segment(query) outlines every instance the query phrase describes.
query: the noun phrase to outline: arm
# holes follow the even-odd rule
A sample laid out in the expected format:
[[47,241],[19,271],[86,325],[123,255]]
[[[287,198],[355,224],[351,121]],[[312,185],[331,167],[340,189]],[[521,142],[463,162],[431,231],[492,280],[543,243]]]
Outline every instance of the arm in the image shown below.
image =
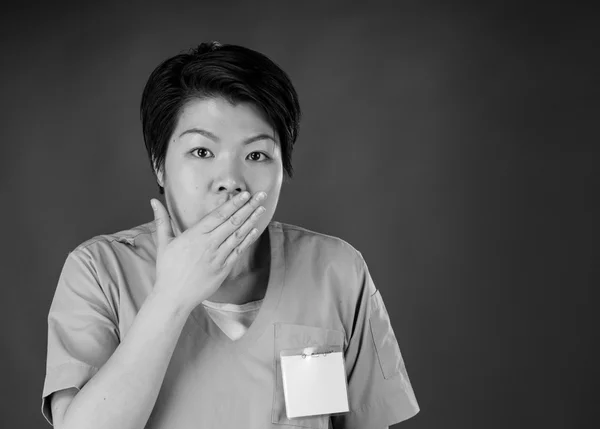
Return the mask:
[[54,427],[60,429],[62,426],[63,417],[66,410],[76,394],[77,394],[78,390],[77,388],[69,388],[60,390],[54,393],[50,396],[49,400],[51,404],[51,412],[53,417]]
[[78,392],[74,389],[67,389],[53,394],[52,403],[54,423],[57,429],[97,429],[104,428],[141,429],[146,424],[155,403],[174,349],[191,309],[178,306],[157,294],[151,293],[142,306],[131,327],[130,331],[98,373]]
[[[59,429],[140,429],[145,426],[153,409],[175,347],[191,311],[219,288],[238,258],[258,237],[256,226],[260,212],[256,209],[267,195],[262,191],[249,201],[250,193],[244,192],[234,198],[226,201],[193,226],[175,238],[168,212],[159,200],[153,200],[154,214],[157,229],[156,282],[152,291],[140,309],[129,331],[120,343],[114,332],[116,328],[114,317],[94,268],[94,256],[71,251],[63,269],[49,315],[49,355],[47,367],[52,370],[45,383],[44,392],[60,392],[53,399],[56,415],[52,419]],[[74,362],[87,370],[86,374],[59,379],[60,374],[55,368]],[[77,347],[77,334],[84,336],[89,342]],[[84,386],[74,395],[73,386]]]

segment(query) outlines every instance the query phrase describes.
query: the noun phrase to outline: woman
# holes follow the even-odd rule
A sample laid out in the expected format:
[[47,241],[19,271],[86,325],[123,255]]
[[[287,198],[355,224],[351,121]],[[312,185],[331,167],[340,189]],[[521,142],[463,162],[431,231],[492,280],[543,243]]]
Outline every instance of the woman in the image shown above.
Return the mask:
[[[79,245],[66,259],[48,316],[49,331],[47,368],[42,405],[44,416],[58,428],[265,428],[269,427],[344,428],[383,428],[415,415],[419,410],[381,295],[374,285],[361,253],[343,240],[272,220],[284,176],[292,176],[291,154],[298,132],[300,109],[296,93],[286,73],[264,55],[246,48],[212,42],[164,61],[152,73],[142,95],[141,114],[145,144],[165,205],[153,198],[154,221],[117,233],[95,237]],[[290,354],[300,366],[294,368],[282,354]],[[305,351],[329,349],[321,355]]]

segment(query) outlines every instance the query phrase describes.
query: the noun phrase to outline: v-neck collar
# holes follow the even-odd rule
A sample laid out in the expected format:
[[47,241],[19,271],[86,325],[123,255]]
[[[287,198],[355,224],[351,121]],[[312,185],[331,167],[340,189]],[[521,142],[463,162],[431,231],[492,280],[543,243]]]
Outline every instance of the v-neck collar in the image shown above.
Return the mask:
[[269,235],[269,242],[271,259],[270,264],[268,286],[262,304],[254,320],[242,337],[236,340],[233,340],[227,336],[219,326],[215,323],[202,304],[198,305],[191,313],[191,318],[202,328],[205,333],[215,341],[225,347],[236,348],[246,348],[256,341],[262,334],[267,326],[273,321],[273,316],[281,298],[285,274],[285,259],[283,241],[283,233],[281,223],[276,221],[271,221],[266,229]]

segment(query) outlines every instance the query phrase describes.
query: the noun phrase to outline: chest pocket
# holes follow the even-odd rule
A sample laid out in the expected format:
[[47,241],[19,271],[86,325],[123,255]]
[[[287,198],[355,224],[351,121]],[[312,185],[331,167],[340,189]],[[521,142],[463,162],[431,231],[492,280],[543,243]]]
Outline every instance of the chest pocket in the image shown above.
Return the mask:
[[314,429],[327,429],[329,426],[329,415],[323,415],[303,417],[288,419],[286,413],[285,402],[281,369],[280,354],[281,350],[312,346],[329,346],[333,345],[344,346],[344,334],[340,331],[323,328],[291,324],[275,323],[274,328],[275,378],[274,383],[275,384],[272,413],[272,424],[287,425],[283,427],[298,427]]

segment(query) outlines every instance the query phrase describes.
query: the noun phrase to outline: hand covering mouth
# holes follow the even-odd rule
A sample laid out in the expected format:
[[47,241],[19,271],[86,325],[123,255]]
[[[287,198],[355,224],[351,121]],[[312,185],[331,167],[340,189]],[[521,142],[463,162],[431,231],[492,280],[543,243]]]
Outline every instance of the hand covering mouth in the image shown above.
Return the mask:
[[216,204],[214,208],[216,208],[215,209],[231,199],[236,195],[232,194],[228,194],[222,196],[218,199]]

